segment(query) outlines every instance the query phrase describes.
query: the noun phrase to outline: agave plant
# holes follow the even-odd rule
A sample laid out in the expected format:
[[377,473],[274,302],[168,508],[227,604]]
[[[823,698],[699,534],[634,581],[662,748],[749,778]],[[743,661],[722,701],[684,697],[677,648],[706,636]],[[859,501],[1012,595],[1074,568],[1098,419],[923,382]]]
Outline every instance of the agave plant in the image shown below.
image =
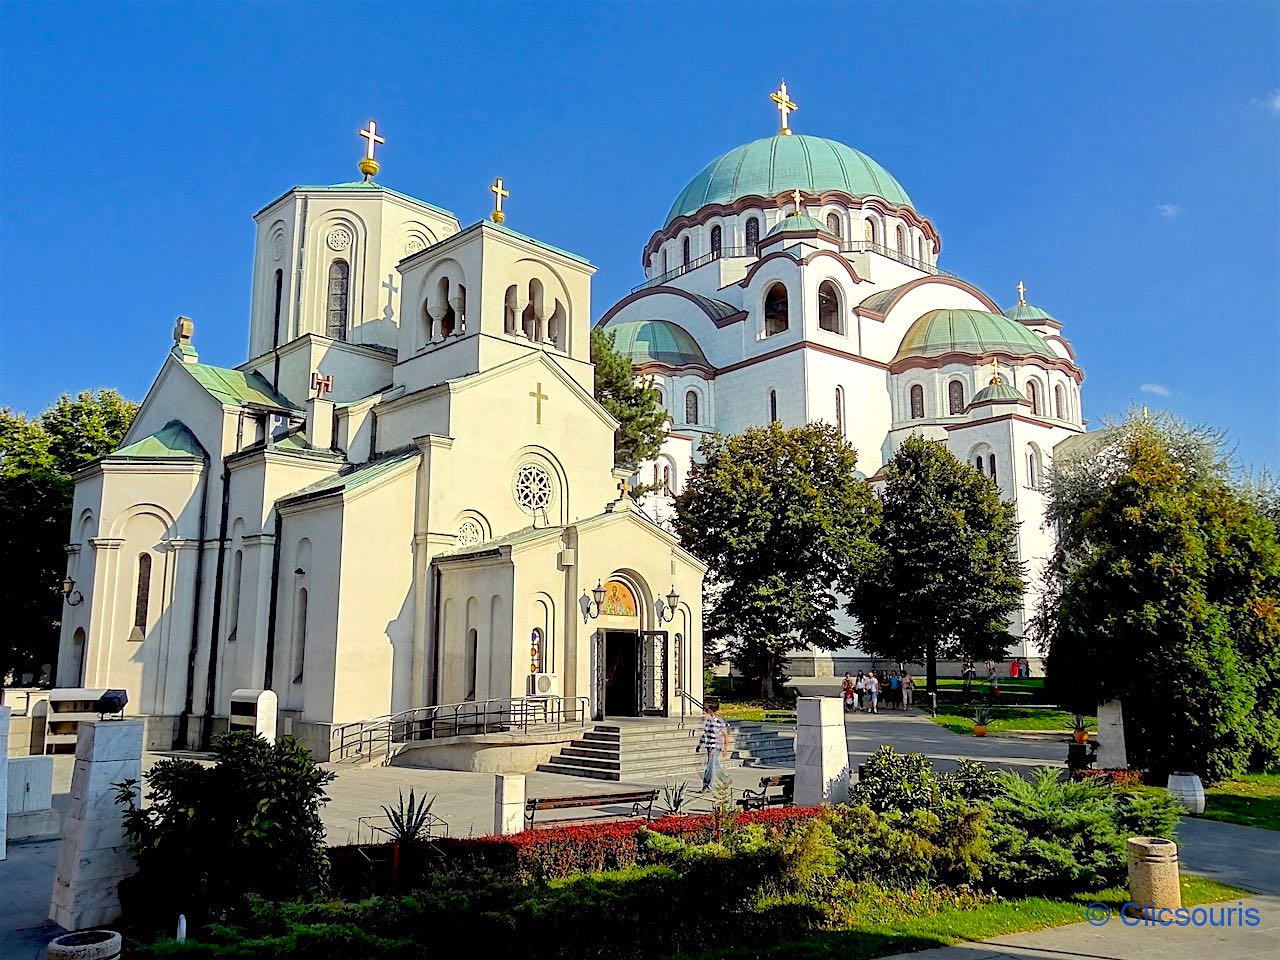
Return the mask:
[[682,782],[672,783],[668,782],[663,786],[662,802],[667,814],[679,814],[685,802],[686,783]]
[[974,713],[974,722],[975,726],[987,726],[991,721],[992,717],[992,713],[987,707],[977,707]]
[[1085,714],[1077,713],[1073,715],[1070,726],[1070,729],[1077,732],[1088,732],[1088,723]]
[[411,844],[426,839],[431,816],[430,811],[435,801],[434,797],[418,801],[411,787],[407,801],[401,790],[397,808],[393,809],[383,804],[382,809],[389,824],[387,831],[392,843]]

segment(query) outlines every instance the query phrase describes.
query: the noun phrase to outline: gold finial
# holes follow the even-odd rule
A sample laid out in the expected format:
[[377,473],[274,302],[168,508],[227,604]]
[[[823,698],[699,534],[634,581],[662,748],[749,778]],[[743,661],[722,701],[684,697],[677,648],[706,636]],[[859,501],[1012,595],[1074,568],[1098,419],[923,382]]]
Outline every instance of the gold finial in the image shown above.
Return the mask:
[[494,209],[491,215],[491,220],[495,223],[503,223],[505,219],[505,215],[502,209],[502,205],[503,199],[510,196],[510,192],[503,188],[503,181],[501,177],[497,177],[489,189],[494,195]]
[[1003,382],[999,370],[998,362],[994,357],[991,363],[992,373],[990,381],[990,386],[1000,386]]
[[358,135],[367,140],[366,155],[359,163],[359,168],[365,179],[369,180],[379,172],[380,166],[374,157],[376,145],[385,143],[385,139],[377,133],[376,121],[370,120],[367,129],[358,131]]
[[780,135],[786,136],[792,134],[788,121],[790,113],[798,109],[796,104],[790,100],[785,80],[781,82],[778,90],[770,94],[770,99],[776,104],[780,114]]
[[1141,415],[1144,422],[1149,422],[1150,418],[1148,406],[1144,404],[1142,408]]
[[798,217],[803,215],[802,204],[802,195],[798,188],[796,188],[790,193],[795,207],[793,214],[794,216]]
[[1025,297],[1026,288],[1024,283],[1020,280],[1017,285],[1017,288],[1019,296],[1019,306],[1026,306],[1027,304]]

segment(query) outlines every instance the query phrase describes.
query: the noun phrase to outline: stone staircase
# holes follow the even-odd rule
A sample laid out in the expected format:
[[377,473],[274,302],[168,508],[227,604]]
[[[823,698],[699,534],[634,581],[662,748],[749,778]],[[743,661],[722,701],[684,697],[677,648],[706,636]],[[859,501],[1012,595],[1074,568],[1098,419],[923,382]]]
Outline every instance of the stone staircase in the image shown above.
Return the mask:
[[[705,764],[705,756],[694,751],[701,732],[701,717],[690,719],[683,728],[678,721],[661,719],[613,720],[596,725],[539,767],[538,771],[613,781],[683,779],[699,775]],[[744,766],[794,766],[794,734],[758,724],[731,723],[731,743],[727,762]]]

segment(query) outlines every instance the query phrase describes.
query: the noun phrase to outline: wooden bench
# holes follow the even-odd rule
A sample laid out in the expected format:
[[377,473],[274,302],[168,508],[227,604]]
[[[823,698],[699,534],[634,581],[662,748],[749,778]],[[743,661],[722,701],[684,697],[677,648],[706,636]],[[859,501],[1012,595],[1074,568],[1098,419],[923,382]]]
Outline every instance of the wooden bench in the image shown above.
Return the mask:
[[642,809],[646,820],[653,820],[653,806],[659,791],[654,789],[645,791],[631,791],[562,797],[554,797],[525,800],[525,829],[533,829],[535,811],[598,807],[610,805],[631,805],[631,816],[640,817]]
[[[736,802],[746,811],[774,805],[793,805],[795,774],[763,776],[760,781],[758,790],[744,789],[742,796]],[[771,788],[779,788],[780,792],[772,795],[768,794]]]

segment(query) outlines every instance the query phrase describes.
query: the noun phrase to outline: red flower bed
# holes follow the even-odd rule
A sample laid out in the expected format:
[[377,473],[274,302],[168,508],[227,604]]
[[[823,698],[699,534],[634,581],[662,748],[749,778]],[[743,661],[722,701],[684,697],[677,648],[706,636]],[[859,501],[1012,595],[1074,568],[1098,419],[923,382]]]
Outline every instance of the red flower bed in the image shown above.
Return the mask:
[[1072,777],[1077,780],[1096,779],[1102,782],[1121,787],[1131,787],[1143,785],[1142,771],[1124,768],[1104,768],[1102,769],[1080,769],[1072,771]]

